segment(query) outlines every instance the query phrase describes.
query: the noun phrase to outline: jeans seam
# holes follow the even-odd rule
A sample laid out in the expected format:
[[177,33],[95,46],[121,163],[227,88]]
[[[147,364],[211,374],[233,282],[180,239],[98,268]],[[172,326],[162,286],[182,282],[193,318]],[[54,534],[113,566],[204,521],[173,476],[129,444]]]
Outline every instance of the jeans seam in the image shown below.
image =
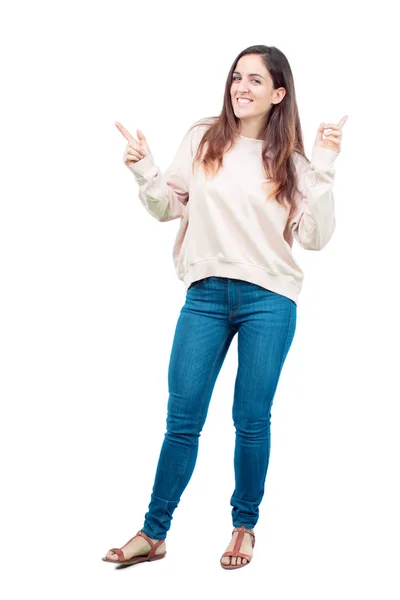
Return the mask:
[[240,283],[238,282],[237,282],[238,290],[239,301],[238,302],[238,308],[234,311],[229,313],[229,319],[234,316],[238,313],[241,307],[240,287]]
[[284,361],[284,358],[287,352],[287,350],[289,335],[291,328],[293,317],[293,310],[294,312],[293,304],[291,304],[290,307],[290,315],[288,327],[284,349],[281,360],[280,366],[280,370],[281,372]]

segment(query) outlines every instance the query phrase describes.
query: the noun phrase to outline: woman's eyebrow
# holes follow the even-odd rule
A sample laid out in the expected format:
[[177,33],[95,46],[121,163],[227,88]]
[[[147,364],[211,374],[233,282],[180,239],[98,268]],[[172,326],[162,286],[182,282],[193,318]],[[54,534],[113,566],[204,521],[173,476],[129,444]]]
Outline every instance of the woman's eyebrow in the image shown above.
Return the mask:
[[[255,73],[249,73],[249,76],[258,76],[264,79],[265,79],[262,75]],[[235,71],[232,73],[238,73],[240,76],[240,72],[239,71]]]

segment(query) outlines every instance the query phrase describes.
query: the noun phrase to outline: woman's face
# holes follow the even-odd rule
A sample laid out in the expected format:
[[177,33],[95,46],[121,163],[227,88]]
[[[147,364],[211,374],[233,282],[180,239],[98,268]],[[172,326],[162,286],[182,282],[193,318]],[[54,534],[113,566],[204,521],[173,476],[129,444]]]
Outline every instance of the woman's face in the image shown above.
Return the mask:
[[[273,89],[273,81],[260,56],[256,54],[242,56],[239,60],[232,76],[231,93],[231,99],[234,112],[236,117],[242,121],[242,125],[259,124],[261,127],[265,122],[266,117],[273,104],[280,102],[286,93],[284,88]],[[247,98],[252,101],[244,103],[237,102],[240,97]]]

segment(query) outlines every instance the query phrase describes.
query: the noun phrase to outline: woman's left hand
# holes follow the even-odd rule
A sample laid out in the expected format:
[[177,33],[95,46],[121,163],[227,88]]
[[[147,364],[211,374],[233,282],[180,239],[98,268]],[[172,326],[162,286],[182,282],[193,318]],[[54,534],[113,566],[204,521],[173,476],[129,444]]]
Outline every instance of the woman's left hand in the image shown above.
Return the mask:
[[[321,124],[318,130],[317,136],[315,141],[315,145],[328,149],[336,151],[338,154],[340,151],[340,146],[342,134],[342,129],[344,125],[348,118],[347,114],[340,120],[338,124],[326,123],[321,123]],[[323,133],[327,137],[323,138]]]

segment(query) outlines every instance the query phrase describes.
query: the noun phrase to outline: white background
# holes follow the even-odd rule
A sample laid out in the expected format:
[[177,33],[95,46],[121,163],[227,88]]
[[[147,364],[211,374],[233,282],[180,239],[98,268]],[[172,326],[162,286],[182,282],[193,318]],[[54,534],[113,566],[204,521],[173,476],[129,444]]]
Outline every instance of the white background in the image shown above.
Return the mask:
[[[272,600],[381,598],[398,600],[400,591],[395,571],[399,563],[399,428],[398,191],[398,66],[394,59],[398,38],[388,1],[373,7],[362,3],[168,2],[20,2],[1,10],[0,40],[2,61],[0,266],[1,422],[2,477],[1,548],[3,598],[69,598],[185,598],[261,596]],[[179,222],[158,223],[141,205],[134,177],[122,162],[126,142],[113,123],[119,120],[134,136],[140,127],[162,171],[168,167],[186,131],[197,119],[221,113],[226,76],[237,53],[253,44],[275,45],[286,54],[293,71],[306,151],[309,158],[320,121],[337,122],[347,113],[334,187],[338,228],[322,252],[303,251],[294,241],[294,252],[305,273],[295,338],[283,369],[272,412],[270,462],[251,566],[231,573],[220,568],[219,559],[231,539],[234,431],[231,412],[237,363],[237,336],[233,341],[217,381],[203,432],[195,472],[173,517],[165,560],[120,570],[100,560],[111,546],[121,546],[142,527],[165,429],[168,363],[176,324],[186,293],[175,273],[171,252]]]

